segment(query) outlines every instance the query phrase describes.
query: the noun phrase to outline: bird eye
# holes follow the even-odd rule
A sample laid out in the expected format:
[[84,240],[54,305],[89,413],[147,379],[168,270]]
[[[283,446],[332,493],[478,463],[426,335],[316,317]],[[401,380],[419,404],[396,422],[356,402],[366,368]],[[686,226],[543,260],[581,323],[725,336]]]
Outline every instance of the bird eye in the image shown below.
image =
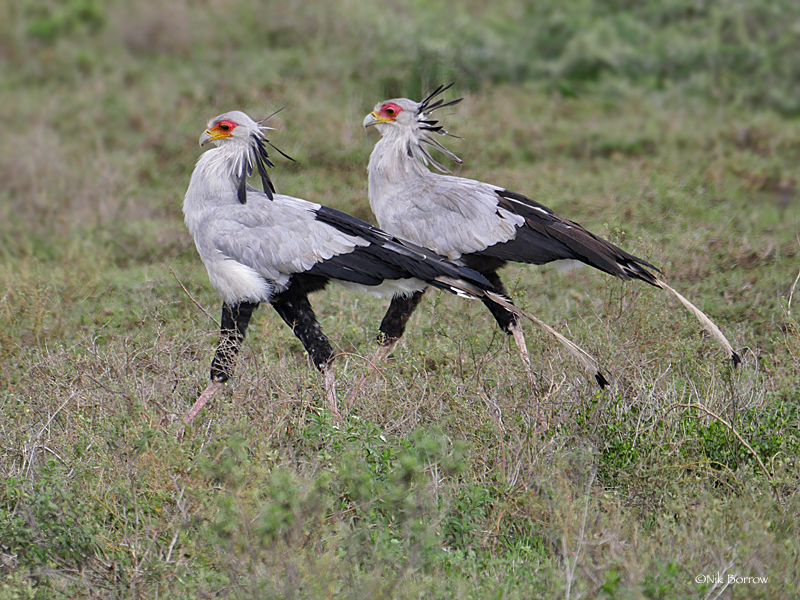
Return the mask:
[[395,109],[390,106],[386,106],[384,110],[388,116],[394,116],[396,111],[395,110]]
[[218,126],[219,129],[223,131],[230,131],[231,128],[229,124],[225,123],[220,123]]

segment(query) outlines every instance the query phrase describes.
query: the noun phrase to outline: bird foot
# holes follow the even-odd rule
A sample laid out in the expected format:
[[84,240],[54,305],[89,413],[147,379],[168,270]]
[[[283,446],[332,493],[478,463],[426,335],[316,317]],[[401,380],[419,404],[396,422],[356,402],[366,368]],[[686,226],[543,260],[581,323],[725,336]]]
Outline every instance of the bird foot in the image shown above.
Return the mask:
[[187,425],[191,423],[194,418],[198,415],[203,408],[219,389],[223,386],[223,382],[212,381],[205,389],[198,398],[194,404],[184,417],[184,423]]

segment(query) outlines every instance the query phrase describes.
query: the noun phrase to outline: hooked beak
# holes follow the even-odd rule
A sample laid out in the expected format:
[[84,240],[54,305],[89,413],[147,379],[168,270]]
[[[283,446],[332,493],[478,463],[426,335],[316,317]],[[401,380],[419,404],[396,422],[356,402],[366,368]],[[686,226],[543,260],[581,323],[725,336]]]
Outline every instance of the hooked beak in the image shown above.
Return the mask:
[[199,143],[200,147],[201,147],[213,140],[213,135],[209,130],[205,130],[199,139]]
[[364,118],[363,123],[364,128],[366,128],[377,124],[386,123],[392,121],[392,119],[385,118],[381,118],[377,112],[373,111]]
[[219,131],[221,130],[212,130],[206,129],[200,137],[199,140],[200,147],[202,147],[208,143],[214,141],[218,140],[223,138],[230,137],[230,133]]

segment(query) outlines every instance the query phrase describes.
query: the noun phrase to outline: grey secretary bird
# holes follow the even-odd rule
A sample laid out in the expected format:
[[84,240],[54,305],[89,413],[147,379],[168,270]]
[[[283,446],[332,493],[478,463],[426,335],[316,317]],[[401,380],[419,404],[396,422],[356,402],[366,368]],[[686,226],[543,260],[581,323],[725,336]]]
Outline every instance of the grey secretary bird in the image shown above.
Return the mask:
[[[533,264],[542,264],[564,259],[582,262],[623,280],[636,279],[672,293],[714,336],[725,349],[736,367],[742,361],[717,326],[688,300],[654,274],[658,269],[646,261],[630,254],[571,221],[562,218],[545,206],[518,193],[490,184],[445,174],[450,172],[430,155],[430,147],[459,164],[460,159],[434,139],[433,134],[450,135],[431,115],[433,111],[459,103],[461,99],[446,102],[435,98],[454,84],[438,88],[420,102],[402,98],[379,102],[363,122],[365,128],[374,126],[381,135],[370,156],[368,171],[370,205],[381,228],[389,233],[430,249],[440,255],[478,271],[493,284],[495,292],[508,297],[497,271],[509,261]],[[376,354],[376,360],[383,356],[402,335],[408,319],[420,301],[423,291],[393,299],[381,325],[382,346]],[[524,364],[528,368],[528,355],[518,316],[500,306],[486,304],[501,329],[514,337]],[[443,174],[431,172],[429,164]]]
[[[233,373],[235,359],[254,311],[262,301],[270,303],[302,343],[316,368],[323,373],[326,398],[334,414],[338,416],[332,347],[319,326],[307,295],[322,289],[333,279],[353,289],[401,298],[430,286],[504,307],[522,315],[508,300],[493,291],[491,283],[472,269],[452,263],[423,248],[398,240],[367,223],[334,209],[276,193],[266,170],[272,165],[268,158],[265,128],[242,112],[232,111],[212,119],[200,139],[200,146],[213,142],[217,147],[204,153],[197,162],[183,203],[184,218],[213,286],[223,299],[220,341],[211,365],[211,381],[183,420],[188,424]],[[597,370],[593,359],[566,339],[560,339],[588,368]],[[264,190],[251,186],[246,180],[257,169]],[[601,373],[596,373],[599,384],[604,385]]]

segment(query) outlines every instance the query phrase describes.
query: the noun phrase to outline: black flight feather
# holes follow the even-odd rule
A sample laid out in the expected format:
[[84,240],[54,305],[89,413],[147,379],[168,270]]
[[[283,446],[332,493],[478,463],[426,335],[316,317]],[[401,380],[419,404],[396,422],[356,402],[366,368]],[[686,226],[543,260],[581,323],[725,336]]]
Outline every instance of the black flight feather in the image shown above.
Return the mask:
[[427,118],[430,113],[434,111],[445,107],[452,106],[461,102],[464,98],[460,98],[446,102],[441,98],[431,103],[433,98],[451,88],[455,83],[451,83],[447,85],[441,85],[420,102],[418,106],[417,113],[419,117],[420,129],[441,135],[453,137],[460,139],[459,137],[451,134],[446,131],[443,126],[438,125],[438,120]]
[[293,162],[297,162],[293,158],[275,146],[265,138],[258,134],[253,134],[253,138],[255,149],[255,161],[262,184],[264,192],[271,201],[274,197],[275,189],[266,169],[274,167],[274,164],[270,161],[266,146],[268,145],[284,157]]
[[[317,220],[334,227],[345,234],[358,236],[370,242],[370,246],[356,248],[350,253],[332,257],[325,263],[340,263],[345,262],[352,267],[358,262],[363,266],[365,261],[374,265],[379,265],[384,272],[374,271],[362,274],[368,277],[380,277],[384,279],[402,279],[410,277],[416,277],[436,287],[450,290],[450,286],[436,281],[436,277],[443,276],[466,280],[484,289],[491,287],[491,283],[481,274],[472,269],[454,264],[428,250],[405,241],[401,241],[357,218],[326,206],[322,206],[315,212]],[[323,266],[319,264],[314,267],[318,270],[334,267],[334,264]],[[323,273],[331,277],[329,270]]]
[[268,145],[271,147],[284,157],[293,162],[297,162],[293,158],[275,146],[270,142],[267,140]]
[[424,113],[430,113],[436,110],[447,107],[455,105],[463,101],[463,97],[446,102],[442,99],[441,99],[427,107]]
[[421,115],[429,113],[442,108],[455,105],[461,102],[463,98],[456,99],[446,102],[441,98],[431,103],[432,100],[438,95],[442,94],[453,86],[455,82],[453,82],[445,86],[441,85],[420,102],[418,106],[418,114]]

